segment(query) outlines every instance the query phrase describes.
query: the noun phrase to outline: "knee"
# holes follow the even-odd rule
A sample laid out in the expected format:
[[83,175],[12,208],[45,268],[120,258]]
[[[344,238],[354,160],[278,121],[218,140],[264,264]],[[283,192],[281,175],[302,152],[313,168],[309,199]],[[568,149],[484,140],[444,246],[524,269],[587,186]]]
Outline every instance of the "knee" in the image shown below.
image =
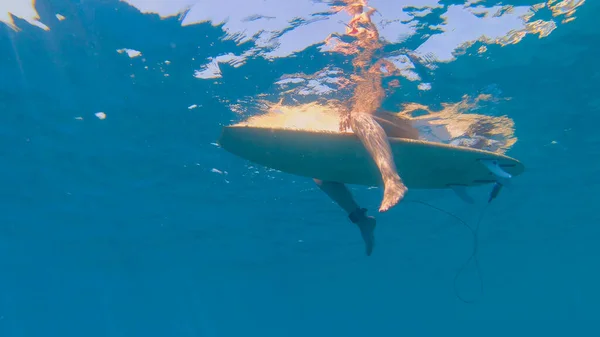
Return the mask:
[[323,181],[315,178],[313,178],[313,180],[319,187],[323,185]]

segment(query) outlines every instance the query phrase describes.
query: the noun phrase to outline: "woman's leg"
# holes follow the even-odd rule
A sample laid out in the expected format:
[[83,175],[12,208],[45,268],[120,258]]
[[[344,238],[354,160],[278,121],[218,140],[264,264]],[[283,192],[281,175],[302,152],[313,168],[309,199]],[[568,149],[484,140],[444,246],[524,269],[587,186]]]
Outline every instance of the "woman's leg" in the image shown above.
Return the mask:
[[357,224],[361,232],[361,235],[365,243],[366,253],[369,257],[373,251],[374,243],[374,231],[376,224],[375,218],[371,216],[366,216],[366,209],[361,208],[355,201],[351,193],[344,184],[336,182],[323,181],[314,178],[314,180],[318,187],[343,209],[348,213],[350,219],[353,223]]
[[356,211],[360,209],[360,207],[355,201],[351,193],[346,186],[342,183],[326,181],[322,181],[317,179],[313,179],[319,188],[324,192],[345,211],[349,215]]
[[365,113],[352,113],[350,117],[350,123],[353,130],[370,154],[380,171],[384,188],[384,196],[379,211],[384,212],[397,204],[403,197],[407,189],[398,174],[387,136],[384,130],[374,118],[372,115]]

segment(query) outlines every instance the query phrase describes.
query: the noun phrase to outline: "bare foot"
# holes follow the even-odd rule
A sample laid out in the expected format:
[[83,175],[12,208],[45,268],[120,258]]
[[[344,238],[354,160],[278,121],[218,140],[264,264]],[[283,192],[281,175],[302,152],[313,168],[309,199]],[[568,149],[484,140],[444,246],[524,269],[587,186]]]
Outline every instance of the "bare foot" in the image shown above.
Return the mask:
[[376,221],[374,217],[370,216],[366,216],[357,223],[360,230],[361,235],[365,243],[366,255],[369,256],[371,255],[374,247],[374,230],[376,225]]
[[385,183],[384,188],[384,193],[383,200],[379,208],[379,212],[384,212],[388,210],[397,204],[404,196],[408,188],[399,180],[390,180]]

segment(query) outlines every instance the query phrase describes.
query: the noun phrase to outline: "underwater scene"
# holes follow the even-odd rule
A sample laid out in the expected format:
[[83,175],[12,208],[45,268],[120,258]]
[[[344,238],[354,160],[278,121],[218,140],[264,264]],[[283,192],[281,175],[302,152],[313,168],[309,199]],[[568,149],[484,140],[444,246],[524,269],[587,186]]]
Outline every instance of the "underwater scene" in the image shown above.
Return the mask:
[[0,337],[95,336],[120,337],[337,336],[597,336],[600,332],[600,218],[597,191],[600,179],[600,81],[600,25],[594,22],[600,4],[595,0],[0,0]]

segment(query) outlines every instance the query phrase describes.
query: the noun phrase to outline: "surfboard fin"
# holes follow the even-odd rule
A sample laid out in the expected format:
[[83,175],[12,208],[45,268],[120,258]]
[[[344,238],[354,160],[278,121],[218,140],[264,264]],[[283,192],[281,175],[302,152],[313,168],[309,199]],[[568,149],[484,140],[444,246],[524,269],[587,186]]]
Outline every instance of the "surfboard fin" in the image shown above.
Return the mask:
[[492,203],[490,202],[497,197],[503,186],[503,185],[497,182],[498,183],[495,183],[489,197],[488,202],[488,203]]
[[474,203],[474,199],[468,195],[467,191],[466,190],[466,186],[462,185],[448,185],[462,200],[469,204],[473,204]]
[[489,159],[482,159],[478,160],[496,177],[497,182],[505,186],[509,186],[512,175],[503,170],[498,164],[497,160]]
[[497,197],[501,190],[503,186],[507,186],[510,185],[510,181],[512,177],[512,175],[503,170],[498,164],[496,160],[483,159],[479,161],[495,176],[497,181],[495,182],[489,197],[488,202],[489,203]]

